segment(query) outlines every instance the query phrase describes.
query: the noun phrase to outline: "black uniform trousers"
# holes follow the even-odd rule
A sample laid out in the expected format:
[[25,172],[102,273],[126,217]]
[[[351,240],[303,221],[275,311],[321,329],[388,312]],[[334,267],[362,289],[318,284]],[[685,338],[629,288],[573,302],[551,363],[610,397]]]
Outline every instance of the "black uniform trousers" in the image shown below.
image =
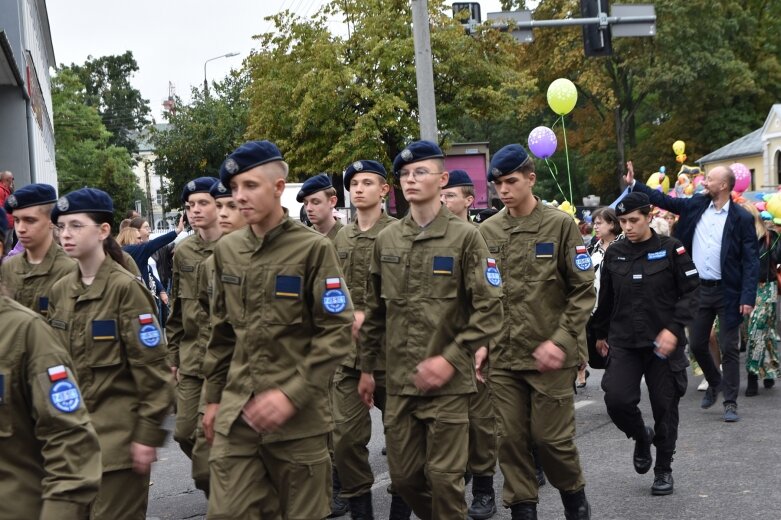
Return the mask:
[[656,469],[669,471],[677,439],[679,416],[678,405],[687,388],[686,361],[683,351],[683,346],[679,346],[669,359],[662,360],[653,352],[653,347],[637,348],[621,348],[620,346],[610,345],[606,370],[602,380],[602,387],[605,392],[604,398],[609,416],[616,426],[629,437],[636,438],[643,434],[645,425],[638,405],[641,396],[640,379],[645,376],[654,419],[654,444],[657,448]]

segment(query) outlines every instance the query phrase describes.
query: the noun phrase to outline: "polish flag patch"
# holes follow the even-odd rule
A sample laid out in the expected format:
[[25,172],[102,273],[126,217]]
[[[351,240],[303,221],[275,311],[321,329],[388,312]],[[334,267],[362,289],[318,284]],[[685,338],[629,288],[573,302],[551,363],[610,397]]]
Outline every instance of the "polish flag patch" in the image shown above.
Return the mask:
[[138,316],[139,323],[143,325],[148,324],[152,324],[154,321],[153,315],[151,314],[143,314]]
[[487,267],[496,267],[496,260],[492,258],[487,258]]
[[576,254],[582,254],[587,253],[587,248],[584,246],[576,246]]
[[50,382],[54,382],[65,379],[68,377],[66,369],[63,365],[56,365],[58,366],[51,367],[47,369],[48,375]]
[[684,246],[679,246],[681,247],[676,248],[676,252],[678,255],[682,255],[686,253],[686,250]]
[[339,289],[341,286],[341,282],[340,278],[336,277],[332,278],[327,278],[326,281],[326,289],[330,290],[333,289]]

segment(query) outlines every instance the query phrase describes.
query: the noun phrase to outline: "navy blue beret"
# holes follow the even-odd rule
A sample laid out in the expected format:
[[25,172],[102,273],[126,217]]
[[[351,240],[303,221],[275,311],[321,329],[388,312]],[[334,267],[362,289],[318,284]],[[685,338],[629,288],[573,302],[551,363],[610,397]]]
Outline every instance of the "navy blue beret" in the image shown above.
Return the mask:
[[487,176],[487,180],[491,182],[500,177],[517,171],[529,157],[528,153],[520,144],[511,144],[503,147],[494,154],[490,162],[489,170]]
[[447,185],[443,188],[449,188],[463,186],[474,186],[474,183],[465,170],[456,169],[449,172],[449,177]]
[[217,180],[211,187],[209,192],[211,196],[215,199],[228,197],[232,197],[232,193],[229,187],[226,187],[221,181]]
[[7,215],[4,209],[0,207],[0,238],[4,238],[8,230],[8,222]]
[[13,213],[14,210],[34,206],[53,203],[57,201],[56,191],[52,186],[45,184],[29,184],[17,190],[7,198],[5,203],[4,208],[7,213]]
[[479,212],[475,217],[474,221],[478,223],[482,223],[498,213],[498,210],[492,208],[488,208]]
[[284,161],[283,157],[280,151],[276,145],[266,140],[260,141],[250,141],[241,145],[228,156],[223,163],[220,169],[220,179],[226,187],[230,185],[230,179],[234,176],[264,164],[275,161]]
[[297,202],[303,202],[305,197],[313,194],[333,187],[332,181],[327,174],[321,173],[306,180],[303,184],[296,197]]
[[82,213],[114,213],[113,201],[110,196],[105,192],[101,190],[93,188],[83,188],[72,192],[58,199],[52,212],[51,217],[52,222],[56,224],[60,215]]
[[422,140],[411,143],[396,156],[393,162],[393,169],[394,175],[398,180],[400,169],[405,165],[428,159],[437,158],[443,158],[444,154],[437,144],[430,141]]
[[649,207],[651,205],[649,197],[644,193],[633,191],[625,196],[616,206],[616,216],[622,216],[642,208]]
[[190,181],[184,186],[181,197],[182,203],[187,203],[189,196],[195,193],[209,193],[212,187],[217,179],[213,177],[200,177]]
[[353,176],[358,173],[373,173],[379,175],[386,180],[387,176],[387,172],[381,163],[371,160],[360,160],[354,162],[347,167],[344,173],[344,186],[349,192],[350,181]]

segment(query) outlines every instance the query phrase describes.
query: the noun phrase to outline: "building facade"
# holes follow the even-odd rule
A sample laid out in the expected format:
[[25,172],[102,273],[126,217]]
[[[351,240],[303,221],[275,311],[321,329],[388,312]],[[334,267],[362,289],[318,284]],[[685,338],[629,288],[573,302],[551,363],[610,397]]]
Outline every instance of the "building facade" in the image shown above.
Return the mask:
[[[134,173],[137,177],[138,183],[146,199],[144,203],[137,201],[135,208],[147,218],[154,231],[166,231],[176,228],[179,202],[174,200],[172,205],[165,198],[165,180],[162,176],[155,173],[154,162],[156,158],[154,146],[151,141],[149,130],[132,134],[139,150],[135,157],[136,163],[133,168]],[[156,131],[164,131],[168,128],[169,124],[157,124],[153,126]],[[146,207],[146,211],[141,210]]]

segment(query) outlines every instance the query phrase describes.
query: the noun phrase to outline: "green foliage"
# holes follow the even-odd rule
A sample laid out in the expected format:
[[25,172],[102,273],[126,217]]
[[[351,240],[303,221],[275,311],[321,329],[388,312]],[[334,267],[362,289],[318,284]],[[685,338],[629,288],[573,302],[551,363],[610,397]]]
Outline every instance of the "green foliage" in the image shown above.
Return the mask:
[[192,102],[188,105],[182,105],[180,99],[176,100],[177,111],[166,114],[169,126],[165,131],[152,131],[151,140],[155,147],[156,158],[154,164],[156,174],[162,175],[170,181],[166,186],[167,198],[173,207],[178,207],[181,192],[185,184],[191,179],[202,176],[218,177],[220,167],[226,156],[243,142],[247,124],[248,108],[242,93],[247,83],[246,75],[236,73],[229,76],[222,82],[213,83],[208,95],[195,87],[192,91]]
[[97,109],[105,126],[111,134],[110,139],[111,144],[123,147],[133,153],[138,152],[136,143],[132,137],[132,132],[142,130],[149,122],[150,109],[147,101],[141,97],[141,93],[130,84],[130,79],[134,73],[138,71],[138,66],[130,50],[121,55],[104,56],[96,58],[90,56],[83,65],[72,64],[61,69],[68,69],[76,74],[85,88],[83,99],[86,104]]
[[97,110],[86,103],[85,87],[74,72],[66,68],[60,70],[53,79],[52,92],[56,146],[56,165],[58,173],[58,190],[62,194],[87,186],[101,189],[110,194],[114,202],[115,212],[115,230],[126,209],[133,208],[135,200],[143,198],[135,176],[131,169],[131,156],[125,148],[111,144],[111,134],[103,124]]

